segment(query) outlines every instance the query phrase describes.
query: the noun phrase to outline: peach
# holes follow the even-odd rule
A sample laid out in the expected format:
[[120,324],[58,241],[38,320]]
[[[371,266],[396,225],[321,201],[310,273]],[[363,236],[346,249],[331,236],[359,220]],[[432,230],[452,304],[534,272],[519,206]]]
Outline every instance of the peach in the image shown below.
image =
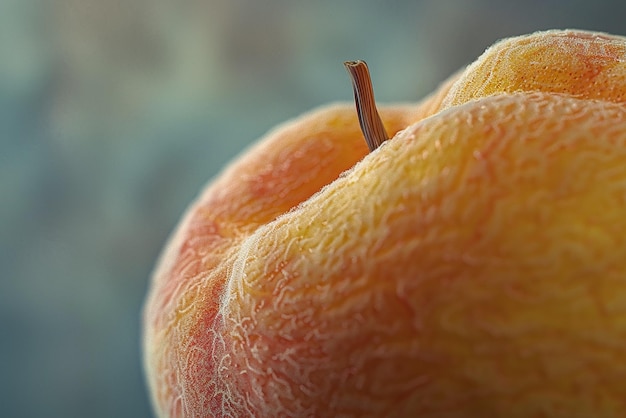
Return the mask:
[[379,111],[390,140],[368,154],[353,105],[330,105],[271,131],[215,179],[192,205],[166,247],[155,270],[144,310],[144,353],[146,374],[155,410],[159,417],[241,416],[598,417],[626,417],[626,167],[626,38],[580,31],[549,31],[501,41],[427,100],[412,106],[382,106]]

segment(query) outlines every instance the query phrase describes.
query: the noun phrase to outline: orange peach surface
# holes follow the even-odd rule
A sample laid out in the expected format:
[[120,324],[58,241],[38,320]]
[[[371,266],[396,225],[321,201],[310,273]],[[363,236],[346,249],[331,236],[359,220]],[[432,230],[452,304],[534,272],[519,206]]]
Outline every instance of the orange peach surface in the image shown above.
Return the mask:
[[368,155],[352,105],[335,105],[313,112],[272,132],[211,183],[186,214],[158,264],[144,310],[144,346],[146,373],[158,416],[185,417],[213,416],[602,417],[626,417],[626,126],[626,39],[584,32],[552,31],[506,40],[489,49],[480,59],[429,99],[417,105],[380,108],[380,112],[392,139]]

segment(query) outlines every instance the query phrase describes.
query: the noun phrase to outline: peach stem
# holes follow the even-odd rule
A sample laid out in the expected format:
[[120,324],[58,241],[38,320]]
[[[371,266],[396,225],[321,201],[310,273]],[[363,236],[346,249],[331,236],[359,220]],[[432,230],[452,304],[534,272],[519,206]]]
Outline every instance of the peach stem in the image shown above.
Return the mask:
[[360,59],[355,61],[345,61],[344,65],[348,72],[352,81],[357,113],[362,132],[371,152],[378,148],[381,144],[389,138],[376,108],[372,84],[367,64]]

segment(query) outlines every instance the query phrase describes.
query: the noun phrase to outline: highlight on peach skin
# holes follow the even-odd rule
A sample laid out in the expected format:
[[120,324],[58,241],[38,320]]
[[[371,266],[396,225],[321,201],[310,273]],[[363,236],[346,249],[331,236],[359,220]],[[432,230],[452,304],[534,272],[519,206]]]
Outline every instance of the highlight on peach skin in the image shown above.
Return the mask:
[[[572,30],[552,30],[500,41],[428,97],[414,105],[376,106],[364,62],[347,62],[358,104],[331,104],[276,128],[225,169],[191,205],[158,261],[145,304],[143,346],[145,369],[154,408],[158,417],[330,417],[334,416],[413,417],[626,417],[626,37]],[[372,79],[383,77],[372,68]]]

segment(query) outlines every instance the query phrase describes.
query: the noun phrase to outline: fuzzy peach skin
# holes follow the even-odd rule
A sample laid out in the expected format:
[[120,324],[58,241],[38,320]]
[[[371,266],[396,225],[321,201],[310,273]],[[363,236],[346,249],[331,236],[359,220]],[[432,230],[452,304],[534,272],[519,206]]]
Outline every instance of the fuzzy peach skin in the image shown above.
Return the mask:
[[392,140],[368,155],[352,105],[331,105],[277,128],[228,167],[196,200],[173,235],[156,268],[144,309],[144,354],[146,374],[156,414],[160,417],[329,417],[333,416],[454,417],[626,417],[626,105],[626,39],[580,31],[549,31],[501,41],[422,104],[379,109]]

